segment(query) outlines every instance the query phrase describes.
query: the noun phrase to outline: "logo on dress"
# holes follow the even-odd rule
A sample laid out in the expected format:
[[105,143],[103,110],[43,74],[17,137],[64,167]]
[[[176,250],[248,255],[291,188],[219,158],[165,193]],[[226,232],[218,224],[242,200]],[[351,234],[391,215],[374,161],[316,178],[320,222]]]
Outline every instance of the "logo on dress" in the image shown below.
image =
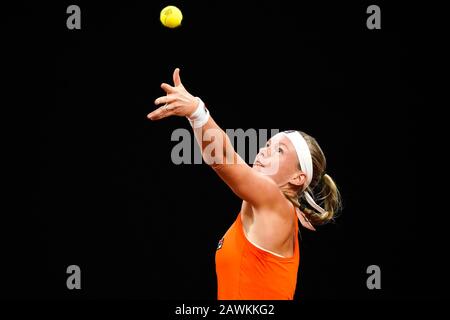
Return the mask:
[[218,243],[217,250],[221,249],[223,245],[224,239],[224,237],[222,237]]

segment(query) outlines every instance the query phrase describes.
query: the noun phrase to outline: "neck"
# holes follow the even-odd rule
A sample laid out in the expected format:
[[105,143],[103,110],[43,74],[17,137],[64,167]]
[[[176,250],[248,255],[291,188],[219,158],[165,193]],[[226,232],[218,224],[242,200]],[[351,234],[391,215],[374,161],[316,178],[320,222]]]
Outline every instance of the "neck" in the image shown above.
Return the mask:
[[289,183],[280,187],[280,189],[287,199],[293,203],[295,205],[293,206],[299,207],[298,196],[298,195],[297,191],[293,189],[291,185]]

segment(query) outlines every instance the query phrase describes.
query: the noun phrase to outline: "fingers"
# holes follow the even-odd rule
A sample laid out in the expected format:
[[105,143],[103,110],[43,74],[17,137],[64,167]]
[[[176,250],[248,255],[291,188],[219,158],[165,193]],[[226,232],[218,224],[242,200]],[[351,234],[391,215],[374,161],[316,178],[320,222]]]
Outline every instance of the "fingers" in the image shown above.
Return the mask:
[[159,120],[163,118],[169,117],[169,116],[173,115],[172,106],[170,105],[165,105],[155,110],[146,116],[151,120]]
[[165,92],[169,94],[170,93],[172,93],[176,91],[175,87],[171,86],[170,85],[166,83],[163,83],[162,82],[161,87]]
[[174,71],[173,76],[173,80],[174,84],[177,88],[177,86],[182,86],[182,85],[179,73],[180,71],[179,67],[178,69],[177,67]]
[[161,88],[165,91],[167,95],[158,98],[153,102],[157,105],[164,104],[164,106],[160,107],[147,115],[148,118],[152,120],[158,120],[175,114],[176,104],[177,95],[175,94],[177,91],[176,87],[182,86],[181,80],[179,75],[180,69],[176,68],[173,74],[174,87],[166,83],[161,83]]
[[176,108],[176,103],[177,95],[175,94],[169,94],[158,98],[153,102],[157,105],[161,104],[165,104],[161,107],[160,107],[147,115],[148,118],[152,120],[158,120],[172,115],[175,114],[173,110]]
[[155,105],[163,104],[167,104],[172,102],[176,100],[177,98],[178,97],[174,94],[169,94],[165,96],[162,96],[158,98],[154,101]]

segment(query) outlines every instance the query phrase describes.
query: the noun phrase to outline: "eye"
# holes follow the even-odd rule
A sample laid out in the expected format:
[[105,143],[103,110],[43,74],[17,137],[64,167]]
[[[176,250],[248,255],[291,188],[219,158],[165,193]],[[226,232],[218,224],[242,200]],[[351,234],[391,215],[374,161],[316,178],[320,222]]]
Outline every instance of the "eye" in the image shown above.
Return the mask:
[[283,153],[284,152],[282,148],[279,147],[278,150],[278,152]]

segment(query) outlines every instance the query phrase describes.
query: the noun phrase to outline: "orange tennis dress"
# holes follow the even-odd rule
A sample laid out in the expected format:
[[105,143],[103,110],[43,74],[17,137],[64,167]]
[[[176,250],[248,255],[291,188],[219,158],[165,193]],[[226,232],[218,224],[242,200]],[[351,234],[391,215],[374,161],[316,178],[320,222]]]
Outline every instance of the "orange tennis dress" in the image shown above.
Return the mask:
[[282,257],[262,249],[258,247],[248,240],[245,236],[241,219],[241,213],[239,213],[237,218],[219,242],[216,252],[215,259],[218,288],[218,300],[293,300],[296,286],[298,269],[300,260],[299,255],[298,224],[297,217],[295,220],[295,234],[294,255],[291,257]]

